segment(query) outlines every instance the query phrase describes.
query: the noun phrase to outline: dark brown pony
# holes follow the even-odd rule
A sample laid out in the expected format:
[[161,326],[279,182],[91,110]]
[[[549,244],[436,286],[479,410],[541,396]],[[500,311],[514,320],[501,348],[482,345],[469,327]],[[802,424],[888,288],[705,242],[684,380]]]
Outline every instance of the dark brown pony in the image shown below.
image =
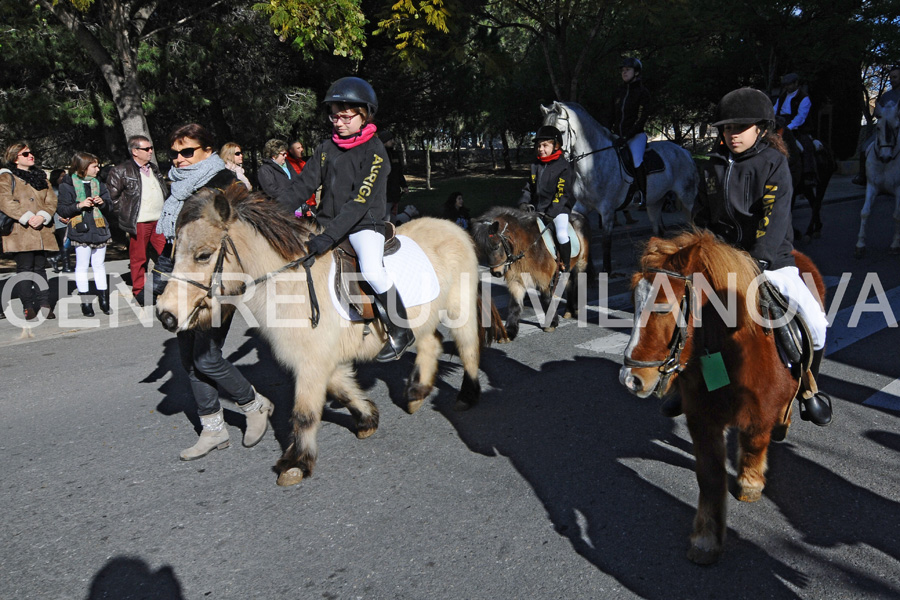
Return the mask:
[[[549,253],[542,240],[535,213],[528,212],[508,207],[495,207],[471,222],[470,229],[481,259],[489,268],[493,276],[504,278],[510,294],[510,303],[505,327],[508,339],[499,341],[510,341],[516,337],[527,288],[536,289],[540,295],[541,308],[546,315],[550,307],[559,269],[558,260]],[[566,311],[563,318],[574,318],[577,314],[579,273],[586,273],[590,264],[589,249],[590,236],[587,223],[582,214],[571,212],[570,221],[578,237],[581,248],[578,254],[571,257],[568,278],[565,285]],[[559,315],[554,311],[552,317],[548,314],[550,322],[543,325],[544,331],[553,331],[558,325]]]
[[[775,428],[783,437],[789,427],[792,403],[800,384],[780,359],[773,338],[750,311],[757,309],[756,278],[759,274],[755,262],[747,254],[719,241],[709,232],[689,231],[669,240],[651,238],[640,261],[641,270],[632,277],[635,302],[635,326],[625,353],[625,363],[620,372],[620,381],[632,393],[640,397],[664,396],[677,386],[693,443],[700,494],[688,558],[698,564],[713,564],[721,555],[726,529],[726,497],[727,487],[725,431],[732,427],[739,429],[737,499],[749,502],[759,500],[764,486],[768,447]],[[730,383],[709,392],[701,368],[702,357],[721,353]],[[809,257],[795,251],[794,256],[801,274],[811,273],[816,289],[812,291],[822,303],[825,289],[821,276]],[[722,306],[714,307],[715,295]],[[732,306],[732,313],[720,310]]]

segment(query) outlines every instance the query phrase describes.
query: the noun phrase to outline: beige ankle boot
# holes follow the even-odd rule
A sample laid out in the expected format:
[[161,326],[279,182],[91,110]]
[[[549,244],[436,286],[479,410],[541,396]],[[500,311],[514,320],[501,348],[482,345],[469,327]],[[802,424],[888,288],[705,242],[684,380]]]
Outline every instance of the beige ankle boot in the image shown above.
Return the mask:
[[186,461],[198,459],[205,456],[215,449],[226,449],[229,445],[229,434],[225,428],[223,412],[221,408],[218,412],[210,415],[201,415],[200,418],[202,426],[202,431],[196,444],[180,453],[181,460]]
[[257,392],[255,392],[256,396],[254,400],[247,404],[238,406],[245,415],[247,423],[242,442],[245,447],[253,447],[261,441],[265,434],[268,427],[268,419],[274,410],[274,405],[265,397]]

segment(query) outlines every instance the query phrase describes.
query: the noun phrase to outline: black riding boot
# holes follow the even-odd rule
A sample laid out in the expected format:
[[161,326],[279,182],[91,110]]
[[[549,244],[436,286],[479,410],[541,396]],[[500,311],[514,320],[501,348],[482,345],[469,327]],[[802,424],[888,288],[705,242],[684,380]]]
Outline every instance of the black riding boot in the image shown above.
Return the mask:
[[408,327],[407,312],[394,285],[389,290],[380,294],[375,294],[374,306],[378,317],[384,326],[388,336],[388,341],[375,359],[380,362],[387,362],[398,359],[413,343],[415,339],[412,332]]
[[635,183],[641,195],[638,205],[639,210],[644,210],[647,202],[647,177],[645,165],[642,163],[635,171]]
[[83,316],[88,317],[94,317],[95,315],[94,311],[92,307],[92,301],[88,300],[89,294],[85,293],[78,293],[82,297],[81,308]]
[[570,267],[571,257],[571,242],[567,242],[565,243],[558,243],[559,261],[560,259],[561,266],[560,270],[563,272],[568,272]]
[[60,258],[61,262],[61,271],[64,273],[72,273],[73,269],[71,265],[71,248],[67,248],[63,250],[62,249]]
[[110,315],[109,289],[104,290],[98,290],[97,297],[99,306],[102,312],[106,315]]
[[54,273],[59,273],[61,270],[62,250],[52,255],[47,256],[47,263],[52,269]]
[[[832,420],[832,413],[831,398],[823,392],[819,391],[815,395],[808,399],[800,398],[800,415],[802,420],[809,421],[819,426],[827,426]],[[818,377],[821,361],[824,353],[824,349],[814,351],[810,370],[814,378],[816,378],[818,385]]]

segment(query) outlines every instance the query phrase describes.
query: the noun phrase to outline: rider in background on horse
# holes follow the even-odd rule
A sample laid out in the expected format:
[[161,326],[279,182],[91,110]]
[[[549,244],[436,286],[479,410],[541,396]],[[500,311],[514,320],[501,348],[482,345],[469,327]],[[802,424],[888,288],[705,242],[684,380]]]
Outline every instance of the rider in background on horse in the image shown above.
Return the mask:
[[[755,259],[766,278],[783,296],[797,306],[797,311],[809,328],[814,349],[810,371],[817,377],[825,346],[827,319],[821,307],[801,277],[793,257],[793,231],[791,217],[792,185],[784,141],[774,132],[775,116],[772,105],[767,95],[753,88],[742,88],[725,95],[716,109],[717,121],[712,125],[718,127],[723,144],[701,168],[701,180],[694,215],[695,225],[709,229],[730,244],[747,252]],[[831,406],[818,396],[801,397],[801,418],[822,426],[829,424],[832,417]],[[676,407],[664,405],[664,413],[669,414]]]
[[[900,66],[892,66],[888,75],[891,86],[890,90],[885,91],[877,98],[875,109],[877,118],[880,108],[889,103],[900,104]],[[868,148],[875,140],[875,133],[873,132],[862,145],[860,150],[859,159],[859,173],[852,179],[852,183],[863,186],[867,185],[866,170],[866,155]]]
[[651,97],[641,78],[642,64],[637,58],[627,57],[621,63],[621,75],[623,83],[614,96],[609,117],[610,130],[621,138],[621,142],[628,146],[629,152],[622,155],[630,154],[634,170],[635,185],[640,192],[639,209],[645,206],[647,195],[647,175],[643,160],[648,138],[644,131],[647,119]]
[[527,209],[533,206],[537,213],[546,215],[553,223],[559,254],[560,270],[564,272],[569,270],[571,259],[571,242],[569,236],[569,214],[574,204],[574,196],[571,192],[575,174],[572,164],[563,156],[562,145],[562,133],[553,126],[546,125],[539,128],[534,140],[537,157],[530,167],[530,178],[519,201],[519,208]]
[[383,362],[398,359],[415,341],[409,326],[405,307],[383,264],[387,182],[391,166],[388,154],[381,140],[376,136],[377,128],[372,121],[378,107],[378,101],[374,90],[368,82],[356,77],[345,77],[333,82],[323,102],[330,110],[329,118],[333,126],[333,136],[319,145],[299,176],[295,190],[298,204],[322,185],[321,200],[315,216],[323,231],[308,241],[307,249],[310,256],[321,255],[348,239],[358,258],[361,274],[374,292],[374,306],[388,336],[387,342],[376,360]]
[[[808,95],[800,89],[799,76],[795,73],[790,73],[782,77],[782,91],[774,106],[776,118],[782,117],[785,122],[784,129],[797,140],[802,148],[801,159],[802,171],[801,176],[806,178],[813,184],[816,179],[815,150],[812,138],[809,132],[808,117],[811,107],[811,101]],[[788,140],[787,132],[783,137]]]

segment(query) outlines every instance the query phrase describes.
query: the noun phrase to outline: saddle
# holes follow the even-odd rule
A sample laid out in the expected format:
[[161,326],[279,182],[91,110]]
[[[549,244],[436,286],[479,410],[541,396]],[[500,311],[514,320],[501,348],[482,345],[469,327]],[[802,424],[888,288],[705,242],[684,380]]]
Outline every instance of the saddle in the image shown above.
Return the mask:
[[[375,320],[373,302],[374,292],[360,274],[358,258],[348,238],[337,246],[332,254],[336,273],[334,280],[335,293],[359,314],[366,321]],[[401,242],[396,236],[394,223],[385,222],[384,238],[384,256],[389,256],[396,253],[401,247]]]

